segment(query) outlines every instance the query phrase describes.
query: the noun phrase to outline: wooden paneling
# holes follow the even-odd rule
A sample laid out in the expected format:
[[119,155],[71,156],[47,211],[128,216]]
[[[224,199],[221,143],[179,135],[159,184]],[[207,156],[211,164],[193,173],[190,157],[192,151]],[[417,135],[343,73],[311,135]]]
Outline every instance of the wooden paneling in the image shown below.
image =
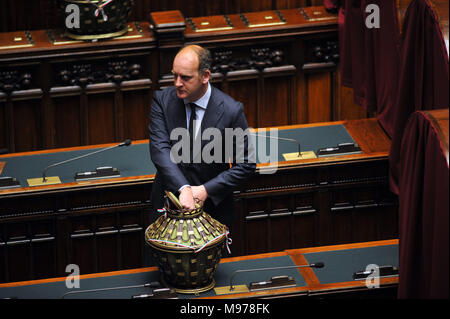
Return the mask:
[[133,140],[140,140],[143,136],[147,137],[148,133],[149,117],[148,115],[150,110],[151,100],[151,94],[149,90],[132,90],[123,92],[123,101],[125,101],[123,109],[123,121],[124,125],[123,130],[123,137],[132,139]]
[[42,133],[42,123],[41,100],[27,100],[25,101],[15,101],[13,104],[13,113],[12,117],[14,125],[14,139],[15,145],[14,149],[16,152],[29,151],[43,148],[42,147],[43,136]]
[[[116,136],[115,123],[115,117],[120,115],[115,110],[114,95],[105,93],[106,94],[96,94],[88,95],[88,101],[89,107],[87,116],[88,132],[89,132],[87,144],[101,144],[107,141],[117,141]],[[113,116],[105,116],[110,113]]]
[[355,103],[353,89],[342,86],[338,87],[338,93],[340,94],[338,112],[337,117],[344,119],[357,119],[362,118],[369,117],[364,107],[361,106]]
[[[154,90],[174,85],[171,73],[173,57],[183,44],[200,43],[211,50],[213,57],[213,84],[244,104],[244,108],[250,128],[307,123],[365,117],[360,107],[348,102],[351,95],[340,86],[338,68],[337,17],[325,12],[322,6],[273,11],[268,10],[285,6],[298,5],[298,1],[283,1],[283,5],[273,1],[259,2],[257,6],[267,11],[191,18],[184,18],[182,13],[177,11],[152,13],[150,20],[154,23],[152,31],[147,22],[129,23],[131,38],[99,41],[96,45],[74,42],[54,45],[68,39],[58,37],[61,31],[55,30],[7,33],[1,37],[5,43],[17,36],[28,39],[33,48],[0,50],[0,77],[6,85],[0,86],[1,126],[6,135],[0,145],[10,151],[31,150],[117,142],[126,138],[147,139],[148,114]],[[217,21],[234,25],[231,30],[198,32],[198,24]],[[250,24],[265,22],[268,16],[282,24],[253,28]],[[255,2],[235,1],[243,9],[246,5],[255,6]],[[178,28],[170,27],[167,21],[177,22]],[[318,13],[324,20],[317,22],[314,18]],[[216,4],[222,10],[225,4]],[[176,5],[176,1],[166,6]]]
[[[134,0],[134,6],[130,17],[130,21],[143,21],[148,19],[148,13],[158,11],[179,10],[189,17],[206,16],[222,14],[230,14],[242,12],[249,12],[276,9],[288,9],[309,6],[318,6],[322,5],[322,0],[230,0],[226,1],[206,0]],[[61,27],[62,21],[54,0],[3,0],[0,15],[0,32],[20,30],[32,30]]]
[[[235,192],[236,219],[231,235],[233,242],[231,249],[233,256],[279,251],[285,249],[396,238],[398,234],[397,209],[397,199],[388,189],[388,164],[389,140],[375,119],[333,123],[343,124],[365,153],[279,163],[278,170],[273,174],[256,174]],[[150,198],[153,176],[117,177],[110,180],[96,180],[86,183],[72,183],[39,187],[0,190],[0,280],[4,282],[63,276],[67,275],[64,268],[69,264],[78,264],[82,273],[135,268],[149,265],[146,255],[144,232],[150,223]],[[41,151],[40,154],[52,151]]]
[[0,249],[3,254],[2,263],[2,267],[5,271],[2,275],[5,279],[8,278],[12,281],[17,280],[48,277],[55,273],[56,241],[56,234],[53,222],[43,222],[35,221],[30,223],[11,223],[7,225],[3,225],[2,233],[3,233],[4,244]]
[[[0,125],[0,149],[0,153],[4,152],[8,152],[7,151],[8,140],[9,134],[8,135],[7,125],[2,124],[4,125]],[[7,106],[6,101],[1,101],[0,99],[0,123],[7,123]]]
[[0,28],[1,32],[18,30],[33,29],[38,29],[54,27],[58,23],[57,18],[55,2],[51,0],[37,0],[33,1],[25,0],[12,1],[8,0],[2,2],[2,10],[0,10]]
[[308,123],[322,122],[333,121],[333,111],[331,106],[331,94],[332,96],[331,87],[331,77],[330,73],[320,73],[318,74],[308,74],[306,79],[307,83],[307,111],[306,111],[308,115],[307,120]]
[[56,97],[52,99],[55,120],[54,127],[55,145],[57,148],[68,147],[75,145],[82,145],[81,128],[82,127],[81,118],[80,101],[79,97],[63,96],[65,97]]
[[81,273],[88,273],[122,269],[136,268],[144,263],[144,251],[143,232],[149,223],[148,212],[148,205],[136,200],[138,198],[146,200],[151,189],[139,187],[129,192],[118,189],[110,193],[106,191],[79,193],[73,197],[67,193],[63,195],[30,196],[25,200],[18,198],[2,203],[0,230],[0,256],[2,257],[0,265],[0,280],[4,282],[11,281],[18,281],[66,275],[65,268],[68,264],[78,264]]
[[154,42],[148,23],[129,23],[131,38],[117,39],[93,45],[87,42],[82,43],[59,37],[61,30],[40,31],[5,34],[0,38],[6,43],[15,37],[26,38],[33,46],[31,51],[19,49],[0,49],[0,86],[1,120],[0,129],[5,132],[0,141],[0,147],[12,152],[104,143],[123,140],[128,135],[140,140],[147,137],[145,120],[141,124],[127,122],[138,119],[147,119],[152,90],[152,49]]
[[[367,161],[358,161],[327,166],[304,166],[298,169],[292,167],[288,170],[278,168],[277,174],[266,176],[258,175],[243,187],[237,196],[239,220],[245,220],[245,226],[234,237],[244,238],[246,244],[242,253],[269,251],[298,247],[302,247],[394,238],[398,237],[397,197],[388,190],[388,161],[380,158]],[[389,141],[375,119],[348,121],[346,127],[355,140],[366,152],[380,155],[389,151]],[[375,134],[364,134],[369,130]],[[242,252],[234,250],[233,253],[239,254]]]
[[[244,106],[244,110],[248,123],[249,127],[257,127],[258,120],[258,116],[257,112],[258,108],[258,104],[257,81],[249,79],[250,80],[245,80],[233,81],[231,80],[227,82],[225,92],[231,96],[236,100],[241,102]],[[242,90],[242,86],[246,88],[245,90]]]
[[[244,219],[245,223],[244,229],[245,233],[245,251],[252,252],[261,252],[268,251],[269,246],[268,225],[267,213],[266,209],[267,205],[267,198],[263,197],[259,197],[246,200],[245,205],[246,211]],[[245,202],[241,200],[241,205]],[[235,249],[232,254],[236,254]]]
[[[291,113],[293,108],[292,97],[292,90],[296,83],[292,83],[292,77],[265,77],[263,81],[264,102],[260,107],[260,116],[259,127],[266,127],[283,125],[287,124],[291,124]],[[272,116],[268,116],[270,113]]]
[[[397,229],[396,200],[394,195],[386,193],[388,176],[387,162],[383,161],[356,165],[340,165],[313,169],[316,180],[311,183],[301,179],[301,175],[307,168],[289,171],[289,175],[299,176],[299,183],[292,184],[286,181],[283,173],[279,172],[270,178],[270,183],[263,188],[247,189],[238,195],[239,202],[247,211],[238,219],[245,220],[245,229],[243,234],[234,234],[240,238],[245,238],[246,248],[245,252],[233,252],[246,254],[255,252],[276,251],[298,247],[302,247],[376,240],[394,238],[398,235]],[[252,185],[256,180],[263,179],[267,182],[268,176],[252,178]],[[278,181],[283,184],[282,188],[276,186]],[[347,175],[348,170],[352,170],[352,175]],[[341,179],[334,179],[338,174]]]
[[269,200],[269,214],[270,226],[268,235],[270,239],[270,251],[281,251],[288,248],[292,246],[292,226],[291,228],[292,211],[290,208],[291,204],[289,195],[280,195],[278,196],[272,196]]
[[[275,287],[268,289],[240,293],[232,292],[218,295],[211,291],[206,294],[193,294],[182,296],[186,300],[199,299],[216,299],[290,299],[294,302],[283,302],[281,307],[269,307],[271,317],[282,317],[276,313],[298,310],[298,302],[313,303],[318,299],[353,299],[357,300],[366,299],[396,299],[399,276],[395,274],[391,276],[380,276],[377,289],[367,284],[365,280],[348,280],[345,276],[349,276],[349,270],[341,265],[351,262],[355,269],[365,269],[367,260],[372,260],[384,252],[392,265],[397,266],[396,251],[399,240],[388,240],[296,249],[238,257],[222,257],[215,277],[217,281],[216,285],[223,287],[238,281],[250,283],[250,278],[236,277],[230,283],[227,278],[233,278],[233,270],[227,271],[220,266],[235,263],[238,269],[245,271],[256,264],[262,265],[268,260],[279,258],[291,260],[290,265],[301,267],[300,274],[304,281],[304,285],[291,287]],[[98,288],[118,287],[122,286],[125,279],[129,281],[130,286],[140,287],[143,282],[140,278],[155,278],[159,271],[157,267],[146,267],[142,268],[84,275],[80,276],[80,286],[85,287],[93,286],[92,282],[101,283],[108,283],[108,286],[100,284]],[[65,277],[61,277],[25,282],[0,284],[1,298],[11,298],[11,291],[17,292],[15,298],[24,299],[29,298],[31,290],[34,294],[32,298],[43,291],[50,298],[56,299],[61,297],[62,292],[55,287],[64,286]],[[336,258],[328,258],[324,268],[319,272],[307,267],[312,253],[319,259],[332,255]],[[118,293],[114,296],[125,299],[142,292],[136,288],[131,288]],[[79,296],[87,299],[92,298],[108,298],[112,295],[100,293],[96,294]],[[166,316],[176,317],[180,310],[175,307],[172,311],[165,308]],[[326,275],[334,275],[339,279],[331,283],[326,280]],[[284,266],[288,264],[282,260],[277,266]],[[263,272],[259,278],[266,279]],[[168,295],[159,295],[158,297],[164,298]],[[178,297],[173,294],[169,297]],[[70,292],[70,288],[65,291]]]
[[292,246],[297,247],[305,247],[314,245],[314,243],[318,242],[318,210],[317,199],[318,197],[315,193],[312,192],[308,193],[300,193],[293,196],[293,208],[292,213],[293,215],[291,224],[292,226]]

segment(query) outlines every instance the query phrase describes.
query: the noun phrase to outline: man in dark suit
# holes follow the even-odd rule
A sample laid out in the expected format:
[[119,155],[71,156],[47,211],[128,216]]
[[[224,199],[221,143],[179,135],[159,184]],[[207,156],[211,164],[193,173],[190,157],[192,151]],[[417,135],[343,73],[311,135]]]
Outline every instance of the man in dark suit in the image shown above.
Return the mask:
[[241,138],[230,138],[230,128],[239,133],[248,129],[242,103],[236,101],[209,83],[211,58],[209,51],[199,46],[190,45],[180,49],[173,62],[174,86],[155,92],[151,106],[149,130],[151,159],[158,171],[153,185],[151,201],[154,211],[164,206],[164,190],[170,191],[179,196],[180,202],[185,209],[192,210],[196,198],[204,202],[204,210],[217,220],[231,228],[234,219],[233,190],[243,181],[254,173],[256,165],[250,153],[254,150],[248,147],[251,142],[248,134]]

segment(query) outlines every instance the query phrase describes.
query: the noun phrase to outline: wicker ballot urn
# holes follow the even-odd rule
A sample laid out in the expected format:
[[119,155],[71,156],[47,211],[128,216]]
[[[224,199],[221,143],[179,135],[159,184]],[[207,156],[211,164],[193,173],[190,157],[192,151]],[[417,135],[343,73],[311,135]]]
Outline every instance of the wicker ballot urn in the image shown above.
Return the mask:
[[128,30],[128,19],[131,13],[132,8],[134,4],[134,0],[57,0],[59,8],[64,20],[65,34],[67,37],[78,40],[93,40],[117,37],[125,34]]
[[210,290],[215,286],[214,274],[221,258],[222,250],[227,241],[227,228],[204,211],[201,203],[197,203],[197,208],[189,212],[182,209],[176,197],[171,193],[166,192],[167,198],[175,205],[175,209],[170,208],[170,204],[165,205],[165,213],[145,230],[145,241],[151,248],[153,258],[156,262],[160,271],[163,284],[172,288],[179,293],[196,294]]

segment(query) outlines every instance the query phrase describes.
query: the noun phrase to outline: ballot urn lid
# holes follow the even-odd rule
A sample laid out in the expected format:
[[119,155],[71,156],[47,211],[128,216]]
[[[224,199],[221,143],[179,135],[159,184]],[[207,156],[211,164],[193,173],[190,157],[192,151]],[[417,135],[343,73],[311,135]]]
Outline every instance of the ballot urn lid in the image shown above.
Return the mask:
[[134,4],[134,0],[56,0],[63,19],[63,23],[65,31],[65,35],[70,38],[78,40],[89,40],[89,41],[101,39],[112,38],[124,35],[128,30],[128,19]]

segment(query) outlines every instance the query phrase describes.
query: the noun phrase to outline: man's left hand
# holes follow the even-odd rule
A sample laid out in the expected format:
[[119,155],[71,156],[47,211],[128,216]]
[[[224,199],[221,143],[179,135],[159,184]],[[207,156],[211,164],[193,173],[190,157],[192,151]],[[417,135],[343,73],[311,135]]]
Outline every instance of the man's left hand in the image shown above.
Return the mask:
[[204,186],[202,185],[198,186],[192,186],[191,188],[194,199],[196,199],[196,198],[202,201],[203,202],[207,199],[208,195],[208,194]]

